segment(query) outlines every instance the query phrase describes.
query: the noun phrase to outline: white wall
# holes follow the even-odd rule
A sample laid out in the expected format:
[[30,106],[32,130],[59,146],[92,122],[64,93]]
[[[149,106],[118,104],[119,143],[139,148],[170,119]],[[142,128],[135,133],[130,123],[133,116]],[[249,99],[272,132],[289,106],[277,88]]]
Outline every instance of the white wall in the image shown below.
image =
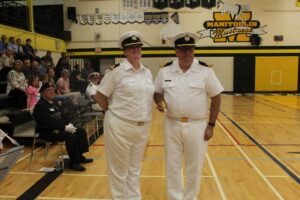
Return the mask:
[[[300,17],[300,7],[296,8],[296,0],[231,0],[223,1],[232,4],[238,3],[244,5],[249,5],[253,15],[251,19],[260,21],[262,26],[267,24],[266,30],[268,34],[262,35],[262,45],[268,46],[273,45],[282,45],[287,46],[300,45],[300,23],[297,21]],[[150,44],[147,46],[169,46],[162,44],[159,36],[160,30],[166,25],[160,24],[152,24],[148,25],[144,23],[140,24],[128,24],[124,25],[120,24],[100,25],[82,25],[73,23],[66,19],[65,28],[72,31],[72,42],[68,44],[68,48],[83,48],[106,47],[118,47],[117,41],[121,33],[131,30],[138,30],[143,34],[145,41]],[[112,13],[153,11],[157,12],[161,10],[154,9],[145,9],[147,10],[134,9],[126,10],[122,8],[122,0],[89,1],[69,0],[65,2],[65,8],[71,6],[76,7],[77,14],[95,14],[95,8],[99,8],[99,13]],[[219,11],[215,8],[210,10],[202,8],[191,9],[187,8],[177,10],[183,30],[188,31],[196,32],[204,29],[203,22],[213,19],[213,11]],[[213,43],[212,38],[204,38],[198,42],[198,46],[249,46],[249,43]],[[284,42],[277,43],[273,41],[273,35],[284,35]],[[98,42],[94,40],[94,36],[95,32],[100,32],[102,36],[100,41]],[[176,11],[169,8],[161,11],[169,11],[171,13]]]

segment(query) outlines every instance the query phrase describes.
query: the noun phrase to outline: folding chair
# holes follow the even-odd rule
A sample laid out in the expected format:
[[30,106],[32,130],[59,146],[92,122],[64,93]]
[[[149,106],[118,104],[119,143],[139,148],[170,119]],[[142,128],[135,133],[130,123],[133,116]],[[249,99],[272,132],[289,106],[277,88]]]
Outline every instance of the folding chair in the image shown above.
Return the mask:
[[[36,144],[41,143],[45,143],[45,150],[44,157],[45,161],[46,159],[50,145],[53,144],[53,143],[39,138],[39,133],[34,132],[33,139],[33,141],[31,151],[29,165],[29,170],[31,169],[31,165],[33,156],[35,149]],[[65,142],[58,142],[58,143],[60,147],[59,160],[63,170],[64,170],[64,157],[63,144],[64,146]]]

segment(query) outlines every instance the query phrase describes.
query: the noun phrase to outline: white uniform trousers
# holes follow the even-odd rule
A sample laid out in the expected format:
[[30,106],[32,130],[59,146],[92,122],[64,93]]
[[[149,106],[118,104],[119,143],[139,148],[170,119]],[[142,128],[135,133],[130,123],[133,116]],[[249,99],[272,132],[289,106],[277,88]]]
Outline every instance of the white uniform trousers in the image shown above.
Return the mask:
[[141,200],[140,186],[139,179],[140,179],[141,163],[144,154],[144,150],[146,145],[149,134],[149,123],[146,123],[142,126],[138,126],[127,121],[125,121],[117,117],[108,110],[105,114],[104,121],[104,135],[106,158],[108,166],[108,170],[110,189],[114,200]]
[[[171,119],[167,117],[165,119],[165,143],[166,165],[167,187],[168,196],[169,200],[197,200],[200,192],[201,174],[207,148],[207,141],[204,141],[204,133],[207,126],[207,123],[205,119],[201,120],[197,120],[189,122],[182,122]],[[186,174],[185,187],[183,187],[182,168],[182,161],[183,157],[185,160]]]

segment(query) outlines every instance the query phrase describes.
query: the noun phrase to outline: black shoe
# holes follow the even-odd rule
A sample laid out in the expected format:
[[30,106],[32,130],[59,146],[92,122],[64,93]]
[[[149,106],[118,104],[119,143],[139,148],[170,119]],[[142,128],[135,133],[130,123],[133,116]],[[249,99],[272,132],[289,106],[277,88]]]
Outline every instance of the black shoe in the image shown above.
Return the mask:
[[73,163],[69,165],[69,169],[71,169],[75,171],[81,171],[81,172],[86,170],[85,167],[84,167],[77,163]]
[[93,162],[93,159],[91,158],[87,158],[83,156],[81,156],[81,158],[79,162],[80,163],[89,163]]

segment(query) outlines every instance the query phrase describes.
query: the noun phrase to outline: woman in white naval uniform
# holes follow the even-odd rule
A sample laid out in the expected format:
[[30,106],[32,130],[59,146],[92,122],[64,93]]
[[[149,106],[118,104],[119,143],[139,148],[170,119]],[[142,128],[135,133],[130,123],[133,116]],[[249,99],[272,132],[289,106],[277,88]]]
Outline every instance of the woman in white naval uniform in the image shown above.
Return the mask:
[[153,79],[150,70],[145,67],[141,62],[141,49],[142,43],[141,34],[136,31],[131,31],[121,36],[119,42],[126,57],[119,65],[109,72],[109,76],[105,80],[98,88],[96,99],[102,108],[106,111],[104,119],[104,137],[110,188],[114,200],[140,200],[141,198],[139,179],[141,168],[141,162],[149,133],[150,122],[152,115],[152,102],[154,91]]
[[[194,47],[197,40],[197,35],[188,32],[179,34],[173,38],[177,59],[169,63],[159,71],[155,81],[155,101],[158,105],[159,110],[162,111],[162,101],[166,101],[167,110],[165,120],[164,131],[165,135],[164,139],[166,156],[166,164],[167,186],[168,196],[169,200],[197,200],[200,189],[200,181],[201,173],[208,141],[213,135],[213,128],[218,115],[221,99],[220,94],[224,89],[216,77],[212,69],[208,67],[205,63],[199,61],[194,58]],[[185,187],[183,187],[182,178],[182,163],[183,157],[185,161],[186,175]],[[206,121],[208,110],[208,96],[211,100],[210,109],[209,124]]]

